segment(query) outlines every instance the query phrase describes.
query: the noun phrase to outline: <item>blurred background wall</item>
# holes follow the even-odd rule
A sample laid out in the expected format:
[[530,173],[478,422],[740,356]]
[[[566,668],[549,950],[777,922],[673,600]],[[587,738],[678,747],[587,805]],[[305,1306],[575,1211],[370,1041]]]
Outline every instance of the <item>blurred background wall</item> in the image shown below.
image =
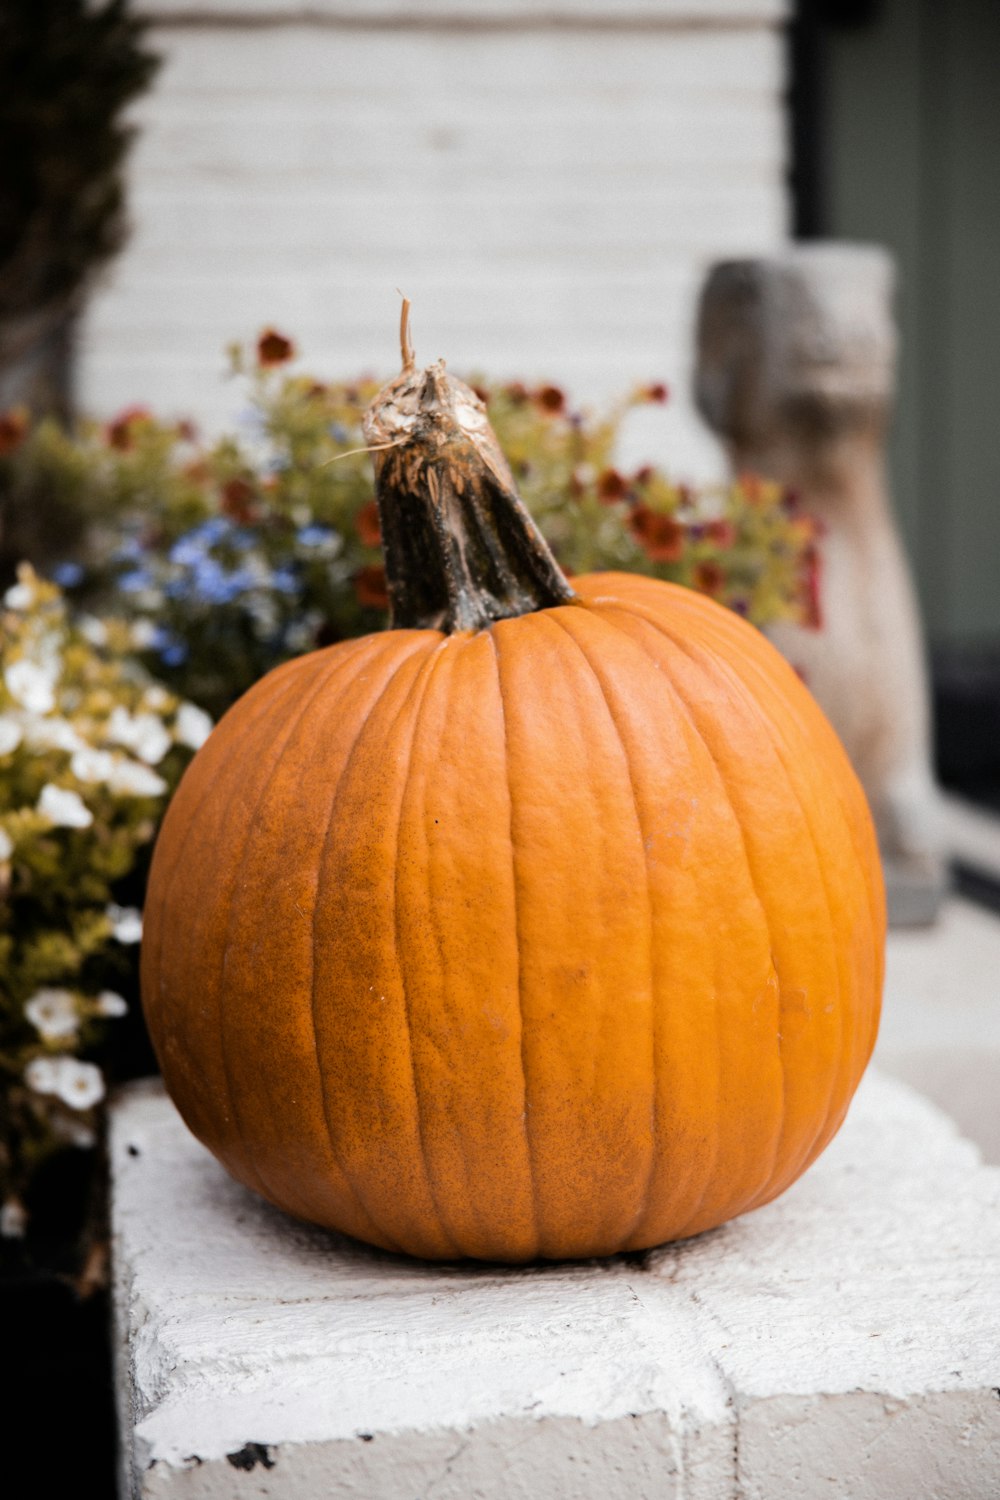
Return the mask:
[[643,380],[667,380],[676,398],[635,441],[684,476],[721,473],[721,456],[690,404],[691,327],[702,270],[717,256],[768,250],[789,233],[784,0],[322,0],[148,0],[134,8],[155,22],[150,41],[165,61],[152,90],[134,110],[141,132],[128,166],[132,239],[92,303],[82,345],[81,404],[102,413],[139,400],[166,414],[193,414],[208,428],[231,419],[235,393],[223,383],[224,347],[272,322],[297,338],[310,367],[325,375],[389,374],[396,366],[397,286],[413,300],[416,350],[423,360],[445,355],[456,371],[556,380],[582,401],[608,400]]

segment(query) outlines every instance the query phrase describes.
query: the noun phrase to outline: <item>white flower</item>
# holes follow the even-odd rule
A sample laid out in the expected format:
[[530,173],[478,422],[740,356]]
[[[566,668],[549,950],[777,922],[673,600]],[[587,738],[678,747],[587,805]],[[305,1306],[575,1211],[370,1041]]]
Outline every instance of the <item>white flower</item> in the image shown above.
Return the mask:
[[0,826],[0,863],[9,860],[14,851],[14,844],[7,831]]
[[29,1086],[36,1092],[43,1094],[55,1094],[58,1075],[57,1063],[63,1059],[48,1057],[40,1057],[32,1060],[25,1069],[24,1077]]
[[124,795],[149,796],[161,796],[167,789],[167,782],[148,766],[111,753],[86,747],[73,755],[69,768],[77,780],[86,783],[106,783],[112,791]]
[[36,592],[29,582],[21,582],[8,588],[4,595],[4,602],[7,607],[14,610],[23,611],[29,610],[34,602]]
[[115,766],[115,757],[111,752],[99,750],[87,746],[73,753],[70,763],[70,771],[78,781],[89,784],[94,784],[109,781]]
[[107,644],[109,634],[107,626],[102,620],[90,615],[83,615],[77,618],[77,627],[80,633],[88,643],[100,647]]
[[76,791],[59,787],[52,783],[48,783],[42,788],[35,810],[55,826],[75,828],[89,827],[93,822],[93,815]]
[[21,1200],[15,1197],[10,1197],[5,1200],[0,1208],[0,1237],[7,1239],[17,1239],[24,1238],[27,1229],[28,1217],[27,1212]]
[[99,1067],[92,1063],[66,1058],[68,1065],[63,1071],[59,1096],[65,1103],[76,1109],[87,1109],[100,1101],[105,1096],[105,1086],[103,1076]]
[[104,1097],[105,1089],[103,1077],[98,1066],[66,1055],[42,1057],[32,1060],[25,1069],[24,1079],[35,1092],[45,1095],[54,1095],[72,1108],[86,1109],[97,1103]]
[[132,751],[148,764],[156,765],[172,746],[171,738],[159,717],[151,712],[132,715],[120,705],[114,708],[105,727],[105,738]]
[[167,782],[148,766],[128,759],[114,760],[110,773],[106,779],[112,791],[125,795],[148,796],[161,796],[167,789]]
[[124,945],[138,943],[142,936],[142,914],[137,908],[120,906],[113,903],[106,908],[106,914],[112,925],[112,933],[116,940]]
[[60,717],[48,718],[29,715],[23,719],[24,736],[26,743],[33,748],[56,749],[72,754],[76,751],[88,748],[86,742],[66,719]]
[[98,994],[94,1002],[94,1010],[97,1015],[116,1018],[124,1016],[128,1011],[128,1005],[125,999],[118,993],[108,990],[104,990]]
[[158,637],[158,628],[152,619],[142,617],[137,619],[132,623],[130,637],[132,646],[139,650],[144,650],[151,647]]
[[177,741],[196,750],[200,748],[208,738],[213,726],[213,721],[206,712],[190,702],[183,702],[178,710],[174,724],[174,733]]
[[247,603],[247,611],[254,623],[256,635],[265,635],[274,630],[278,621],[278,613],[273,601],[268,595],[251,595]]
[[23,730],[19,722],[11,714],[0,715],[0,757],[12,753],[20,743],[23,736]]
[[67,989],[44,988],[37,991],[24,1006],[25,1015],[45,1041],[51,1041],[74,1036],[79,1028],[79,1016],[74,995]]
[[160,684],[153,684],[144,692],[143,701],[146,707],[155,712],[162,711],[169,707],[171,700],[171,695]]
[[54,690],[59,674],[58,664],[52,661],[42,663],[23,658],[8,665],[3,672],[7,688],[12,697],[30,712],[44,714],[49,712],[55,707],[55,695]]

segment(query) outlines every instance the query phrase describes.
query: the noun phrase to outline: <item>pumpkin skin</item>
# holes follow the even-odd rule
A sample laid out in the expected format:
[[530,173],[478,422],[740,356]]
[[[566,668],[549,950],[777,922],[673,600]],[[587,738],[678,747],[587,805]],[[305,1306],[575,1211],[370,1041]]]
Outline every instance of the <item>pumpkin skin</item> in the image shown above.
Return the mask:
[[240,1180],[291,1214],[418,1257],[509,1261],[603,1255],[692,1235],[775,1198],[806,1169],[836,1133],[875,1044],[882,980],[886,909],[875,839],[864,795],[830,726],[794,672],[756,629],[692,591],[630,575],[602,574],[572,581],[578,600],[467,631],[393,630],[305,656],[274,671],[233,706],[190,765],[162,826],[151,871],[142,958],[144,1008],[167,1086],[189,1127]]

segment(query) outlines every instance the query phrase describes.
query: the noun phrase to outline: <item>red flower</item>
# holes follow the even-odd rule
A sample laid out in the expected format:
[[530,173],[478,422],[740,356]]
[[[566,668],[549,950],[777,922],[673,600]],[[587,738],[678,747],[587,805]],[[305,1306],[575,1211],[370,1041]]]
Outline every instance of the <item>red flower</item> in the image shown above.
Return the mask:
[[389,604],[385,570],[382,565],[367,565],[359,570],[354,579],[356,596],[362,606],[385,610]]
[[739,475],[739,484],[749,502],[755,505],[760,503],[764,497],[764,488],[765,482],[762,477],[754,473],[748,472]]
[[706,536],[716,545],[722,549],[727,549],[733,546],[736,540],[736,529],[729,520],[717,520],[708,523],[705,529]]
[[653,478],[655,471],[653,466],[647,464],[639,468],[635,473],[633,477],[633,485],[640,487],[644,486]]
[[472,384],[471,388],[476,396],[482,401],[484,405],[488,405],[490,398],[490,392],[483,386],[476,384]]
[[197,427],[190,419],[181,419],[177,424],[177,434],[179,439],[186,442],[191,443],[196,442],[198,435]]
[[292,341],[272,328],[267,328],[260,335],[257,346],[258,362],[261,366],[276,366],[287,362],[294,357],[295,349]]
[[513,405],[520,405],[529,399],[529,393],[523,383],[517,381],[509,383],[504,389],[507,397]]
[[565,409],[566,401],[565,394],[559,387],[552,385],[546,385],[537,389],[533,394],[533,400],[540,410],[549,415],[556,415]]
[[23,441],[28,431],[29,421],[27,410],[19,407],[0,413],[0,456],[15,451]]
[[654,511],[641,505],[634,508],[629,518],[629,527],[651,560],[661,562],[676,561],[681,557],[684,549],[684,530],[674,518]]
[[355,518],[355,525],[359,538],[364,545],[370,547],[378,547],[381,542],[380,520],[377,502],[372,500],[365,503],[359,510]]
[[821,602],[821,559],[819,551],[816,547],[811,546],[806,550],[804,562],[804,575],[801,592],[804,616],[803,622],[806,628],[819,630],[823,628],[823,620]]
[[629,491],[628,483],[622,474],[614,468],[603,470],[598,476],[596,487],[598,497],[602,502],[610,504],[626,497]]
[[134,428],[136,424],[151,420],[151,414],[146,407],[139,405],[124,408],[107,426],[106,437],[109,446],[121,451],[126,451],[134,446]]
[[721,591],[725,581],[725,575],[721,566],[715,562],[710,560],[698,563],[694,570],[694,584],[697,589],[707,594],[716,595]]
[[252,523],[256,518],[256,512],[253,502],[255,498],[255,489],[247,479],[240,477],[234,477],[223,484],[221,488],[221,507],[224,513],[239,524]]
[[669,388],[665,383],[660,382],[651,384],[644,388],[643,395],[645,400],[651,403],[658,404],[665,404],[669,398]]

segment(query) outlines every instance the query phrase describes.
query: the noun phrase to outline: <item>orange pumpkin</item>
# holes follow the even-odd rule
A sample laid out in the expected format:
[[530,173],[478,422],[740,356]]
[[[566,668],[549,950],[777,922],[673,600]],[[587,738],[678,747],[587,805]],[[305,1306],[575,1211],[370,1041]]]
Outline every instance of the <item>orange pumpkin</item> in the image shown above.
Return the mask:
[[237,1178],[292,1214],[416,1256],[514,1261],[609,1254],[694,1234],[776,1197],[804,1171],[837,1131],[872,1050],[878,1021],[886,917],[880,870],[867,804],[839,743],[806,688],[758,631],[703,596],[636,576],[600,574],[566,583],[520,503],[477,396],[436,366],[418,372],[408,355],[403,372],[375,401],[369,420],[395,629],[311,654],[275,670],[232,707],[188,769],[159,836],[149,887],[143,960],[144,1005],[167,1086],[188,1124]]

